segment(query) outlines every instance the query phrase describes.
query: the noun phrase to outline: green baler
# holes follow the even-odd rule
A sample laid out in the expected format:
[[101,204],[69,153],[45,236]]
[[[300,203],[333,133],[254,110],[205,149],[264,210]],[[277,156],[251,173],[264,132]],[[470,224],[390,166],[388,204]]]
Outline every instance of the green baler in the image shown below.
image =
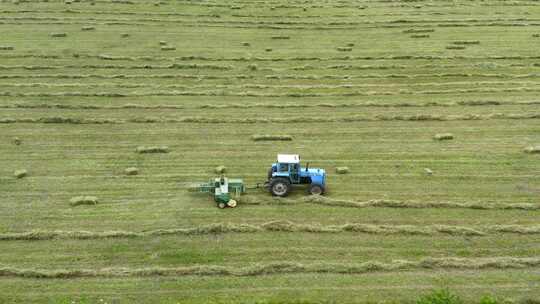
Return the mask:
[[200,184],[193,188],[194,191],[204,193],[210,193],[214,194],[214,199],[217,204],[218,208],[232,207],[232,208],[236,207],[237,202],[232,198],[238,198],[241,194],[245,193],[245,186],[242,179],[230,179],[223,176],[211,180],[207,183]]

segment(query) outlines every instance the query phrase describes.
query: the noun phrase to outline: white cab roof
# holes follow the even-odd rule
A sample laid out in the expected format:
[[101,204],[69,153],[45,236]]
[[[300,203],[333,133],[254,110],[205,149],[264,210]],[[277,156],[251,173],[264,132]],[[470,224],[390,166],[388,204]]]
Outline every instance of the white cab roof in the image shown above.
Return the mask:
[[278,163],[298,163],[300,162],[299,157],[299,155],[289,154],[278,154],[277,159],[278,159]]

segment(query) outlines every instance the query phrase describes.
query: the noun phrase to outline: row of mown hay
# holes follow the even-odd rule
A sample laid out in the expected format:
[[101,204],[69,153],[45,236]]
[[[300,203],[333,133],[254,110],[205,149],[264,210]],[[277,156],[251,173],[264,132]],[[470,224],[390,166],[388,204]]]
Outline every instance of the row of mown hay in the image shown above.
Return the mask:
[[[429,114],[403,115],[384,115],[366,116],[356,115],[344,117],[314,117],[264,118],[255,117],[245,118],[205,117],[200,116],[175,118],[147,117],[140,117],[124,119],[109,119],[62,117],[20,118],[0,118],[0,123],[57,123],[80,124],[111,124],[134,123],[240,123],[244,124],[265,123],[312,123],[335,122],[351,122],[374,121],[457,121],[480,120],[503,119],[536,119],[540,118],[540,113],[507,114],[505,113],[496,113],[492,114],[482,115],[470,114],[445,116]],[[285,134],[283,139],[272,139],[275,140],[289,140]],[[265,140],[265,135],[261,135],[261,140]],[[274,136],[270,134],[270,138]]]
[[417,208],[421,209],[426,208],[446,208],[492,210],[540,210],[540,204],[528,203],[511,203],[499,204],[476,202],[471,203],[451,202],[426,202],[410,201],[388,200],[380,200],[358,201],[338,199],[334,199],[318,195],[312,195],[303,198],[301,202],[325,205],[358,208],[376,207],[393,208]]
[[413,102],[385,103],[373,102],[351,103],[338,103],[334,104],[328,103],[311,103],[307,104],[291,103],[268,104],[264,103],[254,103],[244,104],[237,103],[225,104],[203,104],[187,107],[183,105],[169,104],[160,104],[156,105],[144,104],[135,104],[129,103],[118,105],[79,104],[58,104],[50,103],[46,104],[26,103],[17,103],[0,106],[3,108],[24,108],[33,109],[46,108],[69,109],[163,109],[185,109],[189,108],[198,109],[218,109],[237,108],[241,109],[248,108],[276,108],[280,109],[291,108],[314,108],[318,107],[327,108],[371,107],[381,107],[385,108],[400,107],[441,107],[464,106],[486,106],[509,105],[540,105],[540,101],[505,101],[483,100],[473,100],[469,101],[447,102],[435,102],[419,103]]
[[246,195],[239,198],[239,203],[246,205],[292,205],[306,203],[340,207],[359,208],[415,208],[419,209],[432,208],[467,209],[490,210],[540,210],[540,204],[528,203],[491,203],[473,202],[469,203],[455,202],[433,202],[405,201],[382,199],[375,200],[361,201],[328,198],[324,196],[314,195],[307,196],[299,200],[295,200],[275,197],[262,199],[252,196]]
[[[466,60],[471,59],[476,60],[480,59],[487,60],[536,60],[540,59],[540,55],[486,55],[481,57],[475,56],[435,55],[405,55],[371,56],[357,56],[349,55],[322,57],[312,56],[276,57],[245,56],[243,57],[226,57],[220,56],[214,57],[190,55],[188,56],[180,56],[174,57],[166,56],[113,56],[114,60],[133,61],[140,61],[140,60],[157,62],[155,61],[192,61],[196,60],[201,61],[226,62],[247,62],[260,61],[267,62],[310,61],[348,61],[371,60],[451,60],[455,59]],[[50,59],[62,59],[62,55],[52,54],[14,54],[8,58],[27,58]],[[85,54],[81,54],[81,57],[89,58],[104,59],[99,57],[101,55]]]
[[[434,225],[421,226],[417,225],[384,225],[353,223],[348,223],[340,225],[300,224],[287,221],[273,221],[261,224],[248,224],[216,223],[194,227],[151,230],[142,232],[126,231],[107,231],[101,232],[79,231],[50,231],[36,230],[28,232],[14,233],[0,233],[0,241],[23,240],[77,239],[139,238],[172,235],[201,235],[214,234],[237,233],[282,232],[327,233],[356,233],[389,235],[393,234],[400,235],[434,235],[443,234],[467,236],[488,236],[498,234],[522,234],[527,235],[540,234],[540,225],[527,226],[523,225],[496,225],[476,226]],[[84,199],[97,202],[96,198]]]
[[490,269],[519,269],[534,268],[540,266],[540,258],[536,257],[528,258],[504,257],[480,258],[456,258],[446,257],[444,258],[427,258],[412,261],[402,260],[395,260],[390,262],[366,261],[368,262],[350,264],[318,263],[305,264],[290,262],[277,262],[265,264],[256,264],[244,266],[228,266],[206,265],[171,267],[117,268],[56,270],[34,269],[26,269],[7,267],[0,267],[0,277],[15,277],[49,279],[64,279],[90,277],[122,277],[179,276],[256,276],[274,274],[313,273],[358,274],[376,272],[387,272],[428,269],[433,270],[448,270],[452,269],[467,270]]
[[[139,91],[125,92],[109,91],[91,92],[71,91],[47,92],[32,92],[4,91],[0,92],[0,96],[11,97],[64,97],[68,96],[75,97],[143,97],[168,96],[194,96],[247,97],[274,98],[290,97],[292,98],[325,97],[329,98],[363,96],[370,96],[427,95],[454,94],[485,93],[533,92],[540,92],[539,88],[523,86],[521,87],[497,88],[489,88],[481,87],[477,88],[455,89],[427,90],[407,90],[409,89],[397,90],[371,91],[361,90],[334,92],[315,92],[305,89],[299,92],[276,91],[274,92],[262,92],[250,90],[244,91],[232,91],[219,89],[193,90],[159,90],[143,92]],[[385,76],[395,78],[413,78],[409,75],[402,75],[392,74]],[[266,79],[288,79],[285,76],[273,75],[267,75]],[[344,79],[343,77],[332,75],[329,77],[337,77],[337,79]],[[33,69],[37,68],[41,69],[46,67],[30,67]],[[487,77],[499,77],[493,74]],[[292,79],[301,78],[293,75]],[[306,79],[312,79],[307,77],[301,76]]]

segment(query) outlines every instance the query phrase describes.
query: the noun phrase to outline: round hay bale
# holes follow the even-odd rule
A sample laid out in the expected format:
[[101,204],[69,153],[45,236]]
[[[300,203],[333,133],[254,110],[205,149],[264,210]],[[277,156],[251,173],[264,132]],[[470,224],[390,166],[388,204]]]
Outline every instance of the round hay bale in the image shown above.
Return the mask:
[[540,145],[538,146],[530,146],[525,148],[524,151],[525,153],[536,154],[540,154]]
[[433,139],[436,140],[452,140],[454,138],[453,134],[449,133],[441,133],[434,135]]
[[221,165],[219,166],[217,166],[214,170],[216,174],[222,174],[226,173],[227,169],[225,166]]
[[66,37],[68,35],[65,33],[51,33],[50,36],[56,38],[62,37]]
[[78,196],[70,199],[70,204],[71,206],[86,205],[94,205],[98,204],[98,198],[93,196]]
[[424,168],[424,172],[428,175],[433,175],[433,171],[432,170],[428,168]]
[[22,170],[18,170],[14,171],[14,176],[18,179],[20,179],[27,176],[27,170],[23,169]]
[[129,167],[124,170],[125,174],[130,176],[134,175],[138,175],[139,171],[138,168],[133,167]]
[[20,138],[19,137],[15,137],[13,140],[13,143],[16,145],[21,145],[22,142]]
[[257,135],[252,135],[251,139],[254,141],[292,141],[293,139],[291,135],[279,135],[259,134],[255,134]]
[[236,200],[231,200],[233,199],[229,200],[228,205],[229,207],[234,208],[238,205],[237,204]]
[[341,166],[343,167],[336,167],[336,173],[339,174],[346,174],[350,172],[349,168],[345,166]]
[[169,150],[168,146],[152,146],[148,147],[142,146],[140,146],[136,148],[136,152],[139,153],[143,154],[146,153],[168,153],[169,151]]

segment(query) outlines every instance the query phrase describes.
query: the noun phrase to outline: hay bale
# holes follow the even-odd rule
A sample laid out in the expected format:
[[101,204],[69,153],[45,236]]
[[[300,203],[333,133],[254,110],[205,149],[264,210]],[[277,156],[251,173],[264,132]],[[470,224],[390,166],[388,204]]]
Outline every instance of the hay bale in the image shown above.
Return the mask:
[[350,171],[348,167],[344,166],[342,167],[336,167],[336,173],[339,174],[346,174],[350,172],[348,171]]
[[290,39],[290,36],[272,36],[271,39],[277,39],[277,40],[281,39],[285,40]]
[[449,45],[451,46],[446,46],[446,49],[451,50],[463,50],[467,48],[465,46],[457,45]]
[[65,33],[51,33],[50,36],[53,37],[57,38],[60,37],[65,37],[68,35]]
[[134,167],[129,167],[124,170],[125,174],[130,176],[133,175],[138,175],[139,171],[138,168]]
[[167,42],[165,41],[159,41],[159,45],[163,45],[161,46],[167,45]]
[[143,154],[146,153],[169,153],[169,147],[167,146],[151,146],[147,147],[143,146],[140,146],[136,148],[136,152],[139,153]]
[[242,42],[242,46],[249,46],[252,45],[248,42]]
[[435,32],[435,30],[433,29],[407,29],[409,30],[404,30],[403,33],[426,33]]
[[453,134],[449,133],[438,133],[440,134],[435,134],[433,138],[435,140],[452,140],[454,138]]
[[252,71],[256,71],[258,68],[257,64],[249,64],[248,67],[248,69]]
[[292,136],[288,135],[254,135],[250,138],[254,141],[291,141],[293,140]]
[[22,142],[20,138],[19,137],[15,137],[13,140],[13,143],[16,145],[20,145]]
[[433,171],[432,170],[428,168],[424,168],[424,173],[425,171],[426,175],[433,175]]
[[265,51],[267,52],[271,52],[272,50],[272,48],[266,48]]
[[427,34],[415,34],[410,36],[412,38],[428,38],[431,36]]
[[533,34],[532,37],[536,38],[540,38],[540,34]]
[[227,169],[225,166],[221,165],[216,167],[215,168],[214,170],[216,174],[222,174],[226,173]]
[[536,154],[540,154],[540,145],[538,146],[530,146],[525,148],[524,151],[525,153]]
[[0,46],[0,50],[14,50],[14,47],[12,46]]
[[98,204],[98,198],[93,196],[78,196],[70,199],[70,204],[71,206],[88,205],[94,205]]
[[162,46],[161,49],[163,51],[172,51],[176,50],[176,48],[172,46]]
[[95,27],[93,26],[84,26],[80,29],[83,31],[91,31],[95,30]]
[[457,41],[451,42],[455,45],[476,45],[480,44],[480,41],[476,40],[472,41]]
[[352,51],[352,47],[339,47],[338,46],[337,51],[346,52]]
[[130,34],[126,33],[122,33],[121,36],[121,38],[126,38],[130,36]]
[[22,170],[18,170],[14,171],[14,176],[18,179],[22,178],[27,176],[27,170],[23,169]]

